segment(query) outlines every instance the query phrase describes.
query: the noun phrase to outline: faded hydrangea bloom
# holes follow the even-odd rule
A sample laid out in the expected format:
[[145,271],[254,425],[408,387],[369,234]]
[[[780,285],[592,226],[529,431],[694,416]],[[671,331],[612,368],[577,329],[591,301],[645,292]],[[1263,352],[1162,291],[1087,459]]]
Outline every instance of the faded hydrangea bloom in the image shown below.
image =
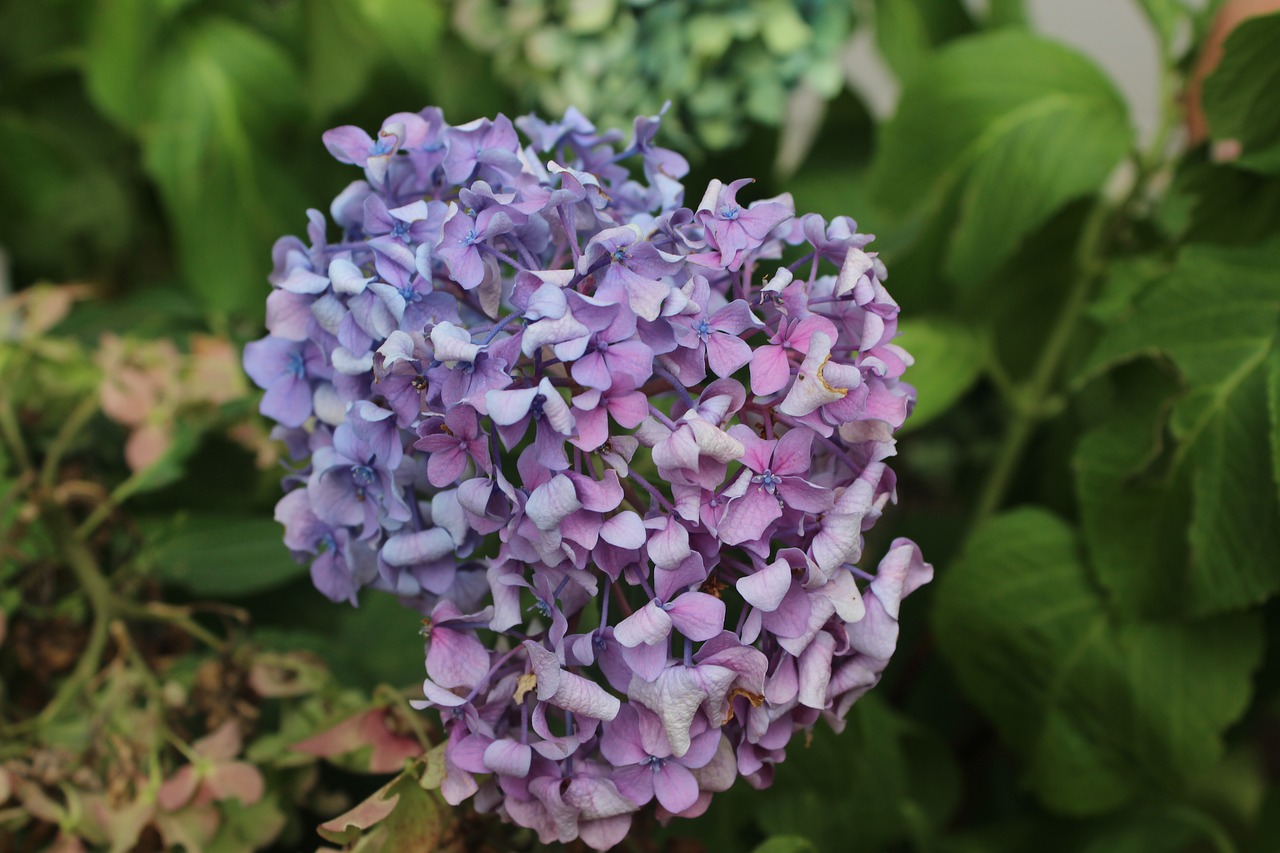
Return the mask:
[[[608,127],[625,127],[636,113],[657,110],[666,96],[679,101],[678,127],[707,148],[720,149],[740,141],[748,121],[775,126],[783,125],[788,93],[802,86],[811,94],[827,99],[837,95],[845,83],[840,56],[854,29],[854,5],[846,0],[779,0],[751,3],[721,0],[614,1],[570,3],[529,0],[514,3],[495,0],[459,0],[454,5],[453,24],[470,45],[491,56],[496,71],[507,83],[552,114],[573,107]],[[574,126],[591,127],[576,112]],[[531,133],[535,145],[543,138]]]
[[915,392],[899,379],[912,359],[895,343],[898,308],[882,284],[885,271],[850,218],[796,217],[789,196],[746,202],[749,181],[713,182],[692,206],[684,205],[684,159],[653,143],[658,120],[641,117],[628,144],[570,112],[561,123],[500,117],[453,127],[432,108],[390,116],[376,135],[346,126],[325,134],[331,152],[365,171],[330,206],[337,230],[311,210],[307,241],[285,237],[276,246],[265,338],[245,348],[245,364],[298,465],[276,510],[289,548],[310,562],[316,586],[332,600],[355,602],[364,586],[392,592],[428,616],[423,706],[440,710],[448,737],[443,795],[452,803],[475,795],[477,805],[556,840],[608,848],[627,833],[633,813],[654,800],[661,815],[697,815],[738,776],[767,786],[791,736],[823,717],[837,729],[852,703],[877,682],[896,645],[900,600],[932,577],[915,544],[895,540],[874,574],[860,570],[864,535],[895,495],[893,432],[911,412]]

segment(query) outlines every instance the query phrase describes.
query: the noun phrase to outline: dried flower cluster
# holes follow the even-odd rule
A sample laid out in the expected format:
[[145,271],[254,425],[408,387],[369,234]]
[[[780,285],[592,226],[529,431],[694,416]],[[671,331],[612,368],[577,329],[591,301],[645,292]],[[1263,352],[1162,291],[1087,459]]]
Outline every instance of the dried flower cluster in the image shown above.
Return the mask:
[[309,457],[276,510],[289,548],[311,560],[315,584],[331,599],[354,601],[365,585],[394,592],[427,614],[425,705],[440,709],[448,732],[444,794],[453,803],[467,797],[552,841],[579,838],[601,850],[621,840],[637,810],[656,798],[662,814],[696,815],[738,776],[766,786],[793,733],[824,717],[837,727],[853,702],[877,682],[897,642],[899,601],[932,575],[914,543],[896,540],[873,575],[858,569],[865,534],[894,495],[893,432],[911,412],[914,391],[899,379],[911,358],[895,344],[898,307],[882,285],[885,271],[850,218],[796,217],[789,195],[745,204],[737,198],[749,181],[711,182],[694,208],[684,206],[685,159],[653,143],[659,119],[639,118],[629,144],[570,110],[561,121],[483,119],[452,128],[432,109],[390,116],[374,138],[351,126],[329,131],[324,140],[334,156],[365,171],[330,207],[342,239],[329,243],[324,215],[310,210],[309,244],[291,237],[277,243],[265,338],[246,347],[245,365],[297,460]]

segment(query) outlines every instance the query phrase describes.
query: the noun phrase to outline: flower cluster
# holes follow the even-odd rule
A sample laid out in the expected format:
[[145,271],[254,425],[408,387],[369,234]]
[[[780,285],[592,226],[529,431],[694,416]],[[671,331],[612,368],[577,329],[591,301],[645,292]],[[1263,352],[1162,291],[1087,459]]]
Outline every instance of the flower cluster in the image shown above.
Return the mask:
[[331,205],[341,238],[331,243],[322,213],[310,211],[309,243],[287,237],[277,243],[265,338],[245,347],[245,369],[266,392],[261,403],[300,462],[277,509],[288,547],[311,560],[315,584],[333,600],[355,602],[361,586],[391,591],[427,615],[425,706],[440,709],[448,736],[444,796],[453,803],[468,797],[543,837],[607,848],[628,832],[632,813],[656,799],[661,815],[696,815],[738,776],[766,786],[793,733],[824,717],[838,729],[851,704],[877,682],[897,643],[899,601],[932,575],[914,543],[895,540],[874,575],[858,568],[865,534],[895,494],[893,432],[911,412],[915,392],[899,379],[911,358],[895,344],[898,307],[882,285],[885,271],[850,218],[796,217],[789,195],[746,203],[738,198],[750,181],[712,182],[693,207],[683,205],[685,159],[655,144],[658,118],[637,118],[629,143],[569,110],[560,122],[500,117],[452,127],[430,108],[391,116],[374,137],[349,126],[325,134],[332,154],[365,170]]
[[715,150],[739,142],[748,119],[774,127],[783,123],[788,93],[800,85],[826,99],[836,96],[844,85],[840,54],[854,28],[854,6],[844,0],[786,0],[750,4],[724,0],[665,0],[661,3],[637,2],[562,3],[534,0],[512,3],[495,0],[459,0],[454,7],[454,25],[472,46],[492,56],[495,69],[507,83],[553,114],[574,106],[606,126],[624,127],[635,114],[656,109],[666,96],[681,102],[680,122],[702,145]]

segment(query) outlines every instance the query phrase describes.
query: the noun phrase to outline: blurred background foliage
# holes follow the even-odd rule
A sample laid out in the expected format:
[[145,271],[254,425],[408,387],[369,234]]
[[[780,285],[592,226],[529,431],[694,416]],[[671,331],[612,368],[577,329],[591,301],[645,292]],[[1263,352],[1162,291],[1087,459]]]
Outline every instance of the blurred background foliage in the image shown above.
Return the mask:
[[[824,728],[792,752],[769,792],[735,787],[698,820],[634,833],[635,849],[801,851],[1272,851],[1280,849],[1280,644],[1280,86],[1280,13],[1232,23],[1276,4],[1134,0],[1161,44],[1161,125],[1141,141],[1113,81],[1083,54],[1032,31],[1019,0],[753,0],[749,3],[673,0],[0,0],[0,247],[8,261],[0,318],[0,849],[299,849],[315,843],[314,827],[359,802],[324,838],[353,849],[535,849],[533,841],[439,807],[429,724],[401,707],[422,670],[417,618],[388,597],[367,596],[356,610],[329,606],[285,551],[271,514],[282,469],[238,366],[238,346],[260,333],[271,245],[353,178],[319,143],[322,130],[437,103],[451,120],[575,106],[607,126],[672,101],[666,133],[695,162],[691,181],[756,175],[759,196],[790,190],[800,211],[854,215],[888,264],[921,402],[900,445],[900,503],[876,536],[912,535],[938,568],[938,583],[906,610],[900,656],[838,737]],[[242,764],[256,769],[266,792],[256,801],[175,797],[172,779]],[[902,91],[891,118],[881,121],[851,77],[853,54],[871,44]]]

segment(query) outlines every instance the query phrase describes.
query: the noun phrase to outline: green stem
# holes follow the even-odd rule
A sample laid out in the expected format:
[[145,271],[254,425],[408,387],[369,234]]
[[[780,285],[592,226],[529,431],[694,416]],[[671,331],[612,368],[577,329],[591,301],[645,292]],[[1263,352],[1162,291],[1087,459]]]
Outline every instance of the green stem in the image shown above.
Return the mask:
[[1099,255],[1103,249],[1109,224],[1123,206],[1117,206],[1101,195],[1090,212],[1082,230],[1076,253],[1077,274],[1069,289],[1065,302],[1029,379],[1022,389],[998,457],[992,467],[978,498],[970,530],[977,530],[1002,504],[1021,459],[1038,423],[1045,415],[1046,401],[1053,390],[1056,377],[1094,285],[1100,274]]
[[171,624],[208,646],[215,651],[223,651],[227,644],[221,639],[194,620],[187,609],[159,602],[138,603],[123,597],[112,596],[112,608],[122,615],[140,619]]
[[86,396],[75,408],[59,430],[46,453],[40,476],[40,486],[45,489],[52,488],[55,482],[60,462],[74,440],[94,414],[98,411],[99,405],[96,396]]
[[113,596],[108,583],[90,552],[79,539],[72,535],[70,525],[60,507],[48,503],[45,507],[44,521],[54,542],[62,548],[64,557],[88,599],[93,611],[93,620],[87,644],[70,676],[63,683],[55,696],[39,715],[40,723],[53,721],[61,709],[97,672],[107,644]]
[[0,394],[0,436],[8,446],[20,468],[27,470],[32,468],[31,459],[22,437],[17,417],[10,400],[6,395]]
[[118,506],[134,494],[144,483],[143,475],[151,472],[148,467],[134,473],[115,488],[110,494],[107,500],[99,504],[93,511],[75,531],[75,536],[82,541],[87,539],[111,514]]

